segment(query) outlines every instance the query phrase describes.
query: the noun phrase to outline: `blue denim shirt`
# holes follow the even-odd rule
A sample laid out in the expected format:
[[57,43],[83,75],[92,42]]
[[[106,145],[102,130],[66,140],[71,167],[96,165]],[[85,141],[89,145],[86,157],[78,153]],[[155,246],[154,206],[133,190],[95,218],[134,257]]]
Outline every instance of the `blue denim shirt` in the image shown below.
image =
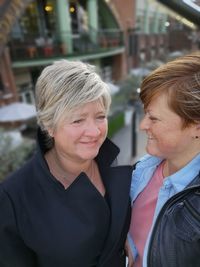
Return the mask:
[[[144,251],[143,260],[143,267],[147,267],[147,255],[149,243],[150,236],[157,217],[161,209],[167,200],[171,197],[185,188],[198,174],[200,170],[200,154],[199,154],[184,167],[175,173],[163,179],[163,184],[159,191],[157,202],[154,214],[152,226],[147,239]],[[144,190],[151,178],[156,168],[163,159],[157,157],[146,155],[139,160],[138,164],[137,162],[136,169],[133,171],[132,178],[130,194],[132,202],[136,199],[140,192]],[[137,255],[137,250],[134,244],[134,242],[128,234],[128,239],[133,253],[134,259]]]

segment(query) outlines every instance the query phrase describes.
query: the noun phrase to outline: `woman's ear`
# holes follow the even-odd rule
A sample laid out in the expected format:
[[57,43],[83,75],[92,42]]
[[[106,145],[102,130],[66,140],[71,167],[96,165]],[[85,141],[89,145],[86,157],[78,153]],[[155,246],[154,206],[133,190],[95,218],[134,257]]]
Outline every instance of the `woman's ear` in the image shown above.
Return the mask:
[[49,136],[53,138],[54,137],[53,130],[49,128],[48,127],[47,132],[49,135]]
[[200,138],[200,123],[199,123],[195,125],[194,130],[193,138],[197,139]]

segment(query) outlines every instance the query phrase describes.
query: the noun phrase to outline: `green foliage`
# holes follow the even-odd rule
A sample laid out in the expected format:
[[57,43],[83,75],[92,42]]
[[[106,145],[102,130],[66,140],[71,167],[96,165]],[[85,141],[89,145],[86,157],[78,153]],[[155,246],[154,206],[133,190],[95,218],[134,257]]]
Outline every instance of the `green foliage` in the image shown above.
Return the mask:
[[32,155],[35,147],[35,143],[26,141],[23,144],[19,145],[15,148],[12,147],[12,142],[11,137],[7,136],[6,137],[4,133],[3,135],[3,131],[0,131],[0,163],[1,161],[0,168],[0,181],[2,180],[12,172],[16,170],[21,166],[22,166],[25,161]]
[[119,130],[124,126],[124,112],[120,112],[110,117],[108,121],[108,137],[110,138]]
[[137,77],[129,75],[125,80],[121,81],[120,86],[121,90],[122,90],[126,93],[127,97],[132,91],[134,87],[137,87],[139,82]]
[[133,76],[128,76],[125,80],[121,81],[119,85],[120,89],[118,93],[117,93],[112,96],[112,101],[111,110],[114,114],[117,111],[122,110],[126,107],[128,103],[132,102],[134,100],[138,100],[139,94],[137,93],[137,89],[139,86],[140,82],[138,78]]

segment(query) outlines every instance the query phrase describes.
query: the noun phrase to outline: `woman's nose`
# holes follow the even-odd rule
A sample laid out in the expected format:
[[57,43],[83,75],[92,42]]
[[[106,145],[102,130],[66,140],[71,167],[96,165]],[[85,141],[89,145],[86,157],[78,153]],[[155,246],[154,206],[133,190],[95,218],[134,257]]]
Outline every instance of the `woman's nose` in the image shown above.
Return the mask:
[[145,130],[149,129],[149,125],[148,120],[146,116],[145,115],[141,121],[139,126],[140,130]]
[[98,126],[95,122],[90,122],[92,123],[89,123],[86,129],[86,131],[87,135],[96,136],[98,136],[101,132]]

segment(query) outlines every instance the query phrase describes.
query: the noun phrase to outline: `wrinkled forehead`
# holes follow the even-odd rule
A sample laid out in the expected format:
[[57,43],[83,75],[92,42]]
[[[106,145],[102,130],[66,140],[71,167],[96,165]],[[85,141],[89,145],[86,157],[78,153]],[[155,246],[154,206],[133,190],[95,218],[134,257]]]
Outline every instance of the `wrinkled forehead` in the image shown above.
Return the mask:
[[106,108],[103,102],[103,100],[104,99],[100,98],[99,99],[92,101],[80,104],[73,107],[69,109],[67,108],[64,110],[60,118],[60,121],[67,119],[71,117],[75,114],[79,114],[80,115],[84,113],[88,106],[93,107],[91,108],[99,112],[106,112]]

